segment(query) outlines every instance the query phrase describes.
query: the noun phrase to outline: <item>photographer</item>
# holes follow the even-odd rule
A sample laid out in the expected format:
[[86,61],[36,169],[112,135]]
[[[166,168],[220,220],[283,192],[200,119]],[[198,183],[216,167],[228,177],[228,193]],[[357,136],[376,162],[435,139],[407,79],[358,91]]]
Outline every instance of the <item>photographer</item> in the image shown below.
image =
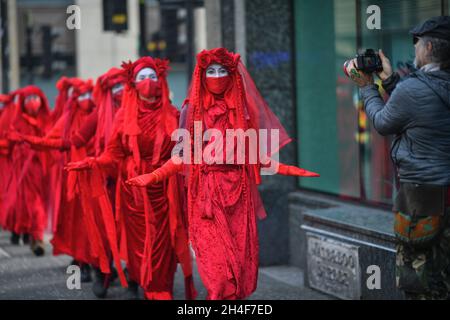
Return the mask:
[[397,240],[396,275],[397,285],[409,299],[448,299],[450,284],[450,207],[449,203],[450,169],[450,16],[441,16],[432,18],[411,30],[415,46],[415,66],[418,70],[401,81],[398,73],[393,73],[390,63],[381,50],[379,52],[383,70],[375,73],[382,81],[382,86],[391,97],[385,104],[374,82],[372,73],[366,73],[358,67],[356,58],[346,65],[346,71],[350,78],[359,86],[366,113],[376,130],[382,135],[396,135],[391,151],[391,155],[398,172],[399,184],[398,192],[394,203],[395,223],[394,229]]

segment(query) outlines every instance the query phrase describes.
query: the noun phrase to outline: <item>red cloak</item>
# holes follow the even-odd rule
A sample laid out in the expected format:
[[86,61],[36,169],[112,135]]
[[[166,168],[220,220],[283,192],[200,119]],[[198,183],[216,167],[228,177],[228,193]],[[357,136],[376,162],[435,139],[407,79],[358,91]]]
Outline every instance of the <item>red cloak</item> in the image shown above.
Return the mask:
[[[20,143],[15,143],[11,155],[12,166],[11,167],[11,177],[6,187],[7,198],[5,199],[3,209],[7,217],[5,223],[5,229],[20,234],[30,234],[34,240],[42,241],[44,232],[48,222],[47,213],[47,195],[45,191],[48,184],[47,175],[47,160],[45,155],[35,152],[28,144]],[[47,100],[43,92],[37,86],[28,86],[18,91],[18,99],[15,117],[10,126],[11,129],[23,134],[43,137],[46,131],[49,127],[50,121],[50,111]],[[29,116],[24,110],[24,100],[31,95],[35,95],[39,97],[41,101],[41,106],[36,117]]]

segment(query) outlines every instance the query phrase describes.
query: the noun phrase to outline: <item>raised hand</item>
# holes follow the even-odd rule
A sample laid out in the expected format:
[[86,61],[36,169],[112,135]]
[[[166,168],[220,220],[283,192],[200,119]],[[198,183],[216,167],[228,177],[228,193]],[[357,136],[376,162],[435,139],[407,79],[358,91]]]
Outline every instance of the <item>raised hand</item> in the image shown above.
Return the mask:
[[380,48],[379,53],[379,55],[382,62],[383,71],[382,71],[376,74],[381,80],[385,80],[391,76],[393,72],[392,67],[390,61],[384,54],[382,50]]

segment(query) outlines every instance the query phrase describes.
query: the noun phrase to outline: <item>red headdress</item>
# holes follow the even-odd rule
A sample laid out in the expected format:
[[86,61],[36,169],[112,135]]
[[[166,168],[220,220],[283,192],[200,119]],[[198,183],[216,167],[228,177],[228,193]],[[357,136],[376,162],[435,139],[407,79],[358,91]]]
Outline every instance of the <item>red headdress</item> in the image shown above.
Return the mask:
[[160,103],[162,108],[161,127],[166,134],[170,136],[174,130],[178,128],[176,117],[171,116],[175,109],[171,104],[169,97],[169,89],[167,81],[167,75],[169,68],[169,60],[154,58],[147,56],[139,59],[133,63],[131,61],[122,64],[126,77],[126,83],[122,103],[124,115],[124,136],[129,138],[129,141],[137,167],[139,167],[140,161],[140,156],[137,144],[137,136],[141,133],[141,129],[138,124],[138,115],[139,105],[143,103],[141,99],[139,99],[135,83],[135,78],[138,72],[145,68],[152,68],[156,73],[158,77],[158,81],[161,87],[161,95],[160,100],[156,103]]
[[214,95],[209,92],[205,85],[206,69],[212,64],[219,64],[226,68],[231,78],[231,82],[224,94],[224,99],[228,107],[235,110],[234,115],[234,125],[235,129],[239,128],[245,130],[249,128],[256,129],[279,130],[279,135],[280,139],[278,148],[272,150],[269,144],[267,147],[267,155],[269,157],[291,141],[286,131],[260,94],[247,70],[240,60],[240,55],[230,52],[224,48],[218,48],[210,50],[204,50],[197,55],[197,62],[186,101],[187,102],[182,111],[182,121],[181,126],[190,130],[192,138],[192,132],[194,121],[202,121],[203,111],[211,105],[214,101]]
[[126,77],[123,69],[116,68],[112,68],[105,74],[99,77],[94,88],[93,95],[95,103],[98,109],[98,116],[97,129],[95,137],[96,141],[95,146],[97,155],[101,154],[101,144],[107,145],[107,144],[112,133],[112,127],[115,111],[111,90],[116,84],[125,83]]
[[24,107],[25,99],[30,96],[35,95],[39,97],[41,101],[41,106],[38,114],[36,118],[39,128],[45,132],[50,125],[50,121],[51,113],[49,106],[48,100],[44,93],[39,87],[32,85],[20,89],[16,91],[18,99],[16,111],[17,116],[20,116],[26,118],[30,118],[26,115]]
[[56,83],[56,88],[58,89],[59,93],[56,99],[55,107],[53,111],[52,118],[53,122],[55,122],[64,114],[69,98],[69,88],[79,86],[82,82],[82,80],[78,78],[71,78],[63,77]]
[[[194,137],[194,121],[203,121],[204,112],[214,103],[216,98],[214,94],[210,93],[206,85],[206,69],[212,64],[218,64],[226,68],[231,80],[223,95],[223,99],[230,110],[230,121],[236,129],[246,130],[251,128],[258,131],[266,128],[269,138],[272,130],[278,130],[279,136],[278,146],[271,147],[270,138],[266,141],[260,141],[259,150],[261,156],[270,157],[291,141],[286,131],[260,94],[247,70],[240,60],[240,55],[230,52],[223,47],[210,50],[204,50],[197,55],[197,62],[185,104],[181,112],[180,126],[189,130],[193,145],[197,141],[203,141],[201,137]],[[265,213],[255,185],[260,183],[260,162],[256,165],[252,165],[253,169],[251,189],[254,194],[259,217],[264,217]],[[188,183],[198,176],[198,169],[196,165],[190,165],[187,174]]]
[[93,80],[89,79],[85,81],[81,79],[77,78],[73,78],[69,80],[73,90],[71,95],[66,102],[66,105],[64,109],[64,115],[66,115],[64,128],[63,139],[65,140],[69,139],[69,130],[73,119],[75,115],[79,110],[78,106],[78,102],[77,100],[79,96],[84,94],[88,92],[92,92],[93,88]]

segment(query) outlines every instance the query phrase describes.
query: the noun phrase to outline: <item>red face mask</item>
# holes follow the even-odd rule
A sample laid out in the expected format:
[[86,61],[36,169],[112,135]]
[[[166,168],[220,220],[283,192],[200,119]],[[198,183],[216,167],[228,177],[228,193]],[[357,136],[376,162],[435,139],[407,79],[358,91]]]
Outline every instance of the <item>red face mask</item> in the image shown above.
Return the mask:
[[25,110],[28,114],[32,115],[36,115],[38,113],[41,106],[41,99],[39,98],[34,98],[25,102]]
[[78,101],[78,102],[80,109],[84,110],[82,111],[90,112],[94,107],[95,106],[92,100],[90,99],[84,99],[86,100]]
[[140,96],[141,96],[147,99],[155,97],[160,97],[162,93],[161,90],[161,86],[159,82],[160,81],[154,81],[150,79],[146,79],[136,83],[136,88]]
[[223,77],[206,77],[206,86],[209,91],[214,94],[218,95],[224,93],[229,86],[231,81],[231,77],[229,76],[225,76]]

